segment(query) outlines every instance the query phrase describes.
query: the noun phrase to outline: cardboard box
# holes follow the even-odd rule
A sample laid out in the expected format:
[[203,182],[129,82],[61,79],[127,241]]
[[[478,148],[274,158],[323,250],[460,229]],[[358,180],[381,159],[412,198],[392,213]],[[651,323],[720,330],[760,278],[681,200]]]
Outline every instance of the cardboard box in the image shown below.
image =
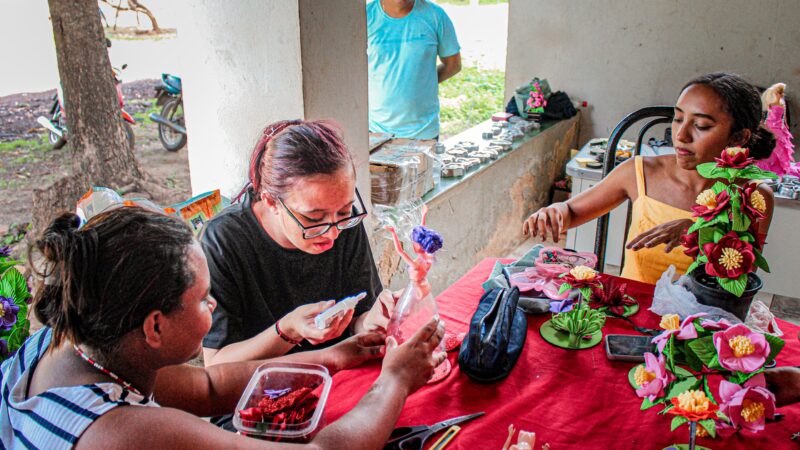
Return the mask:
[[434,166],[433,154],[436,140],[393,139],[380,146],[370,157],[370,169],[372,192],[372,204],[397,205],[420,198],[435,187],[433,174]]

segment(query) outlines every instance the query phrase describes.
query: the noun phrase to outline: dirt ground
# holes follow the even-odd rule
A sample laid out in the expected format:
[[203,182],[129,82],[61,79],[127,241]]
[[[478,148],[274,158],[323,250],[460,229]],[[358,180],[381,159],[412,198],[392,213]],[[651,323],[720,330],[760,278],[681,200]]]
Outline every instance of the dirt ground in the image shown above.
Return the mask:
[[[33,189],[48,186],[63,174],[68,174],[70,170],[71,149],[69,144],[59,150],[53,150],[42,127],[35,120],[40,115],[48,116],[55,90],[37,93],[25,93],[0,97],[0,246],[16,243],[31,220],[30,211],[33,195]],[[174,153],[168,152],[161,146],[156,125],[147,118],[150,112],[157,111],[153,99],[155,87],[159,84],[160,80],[140,80],[122,84],[126,110],[138,121],[134,128],[135,136],[135,153],[142,167],[163,181],[163,185],[174,190],[170,203],[188,199],[190,195],[190,187],[188,163],[188,146]]]

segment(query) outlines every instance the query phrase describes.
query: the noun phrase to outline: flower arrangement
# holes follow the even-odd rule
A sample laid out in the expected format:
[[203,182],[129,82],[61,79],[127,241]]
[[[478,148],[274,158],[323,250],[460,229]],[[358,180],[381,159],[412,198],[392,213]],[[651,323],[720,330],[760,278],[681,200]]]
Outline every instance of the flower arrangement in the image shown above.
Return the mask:
[[736,185],[736,180],[777,179],[775,174],[756,167],[746,148],[728,147],[715,161],[697,166],[698,173],[705,178],[719,180],[710,188],[699,194],[692,209],[697,220],[687,231],[683,238],[683,245],[686,249],[685,253],[696,260],[687,268],[687,274],[702,266],[706,274],[717,279],[721,288],[740,298],[747,287],[748,274],[759,268],[769,273],[769,267],[761,252],[764,242],[758,231],[758,221],[764,218],[766,210],[766,201],[753,182],[743,186]]
[[31,297],[30,290],[22,274],[15,267],[22,262],[11,259],[9,247],[0,247],[0,361],[4,360],[15,353],[29,335],[30,322],[27,318],[28,312],[28,303]]
[[[708,319],[706,312],[687,316],[682,322],[676,314],[663,315],[659,325],[664,331],[653,339],[659,354],[645,353],[645,363],[634,368],[631,372],[629,378],[639,397],[643,398],[641,410],[660,405],[665,406],[661,413],[673,415],[671,426],[672,431],[684,424],[690,423],[690,447],[696,434],[715,436],[718,428],[741,429],[757,432],[764,428],[765,419],[773,417],[775,406],[775,396],[767,390],[763,373],[765,365],[773,361],[784,345],[784,341],[771,335],[752,331],[744,324],[733,325],[725,320],[715,321]],[[713,375],[727,378],[720,382],[716,400],[708,379]]]
[[534,80],[530,86],[530,90],[529,97],[526,102],[527,108],[528,106],[527,112],[535,114],[542,114],[546,105],[547,105],[547,101],[544,96],[541,85],[538,81]]
[[[570,300],[556,301],[551,303],[551,311],[556,312],[551,320],[542,325],[545,329],[550,327],[556,331],[568,333],[569,337],[568,348],[581,348],[581,340],[587,339],[589,343],[585,346],[593,346],[600,342],[601,330],[605,323],[606,315],[598,309],[591,309],[587,304],[591,299],[593,288],[603,287],[598,272],[589,267],[581,265],[574,267],[560,276],[563,281],[559,290],[559,295],[576,288],[579,293],[577,305],[573,306]],[[543,338],[556,345],[564,345],[557,341],[557,338],[543,333]]]

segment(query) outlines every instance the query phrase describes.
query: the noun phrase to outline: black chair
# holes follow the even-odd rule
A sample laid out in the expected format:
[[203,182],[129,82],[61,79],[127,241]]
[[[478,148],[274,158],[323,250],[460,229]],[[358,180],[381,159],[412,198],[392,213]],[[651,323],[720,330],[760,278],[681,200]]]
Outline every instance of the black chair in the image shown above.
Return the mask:
[[[620,121],[611,134],[609,138],[604,158],[602,173],[603,179],[615,167],[617,146],[626,131],[639,122],[649,120],[640,128],[631,157],[640,155],[642,142],[646,134],[653,126],[671,122],[674,115],[674,106],[649,106],[633,112]],[[597,219],[597,225],[594,252],[598,257],[597,268],[601,273],[604,269],[606,253],[608,226],[611,212]],[[631,209],[629,206],[625,227],[624,244],[628,239],[628,231],[631,221]],[[624,266],[624,252],[623,250],[621,267]]]

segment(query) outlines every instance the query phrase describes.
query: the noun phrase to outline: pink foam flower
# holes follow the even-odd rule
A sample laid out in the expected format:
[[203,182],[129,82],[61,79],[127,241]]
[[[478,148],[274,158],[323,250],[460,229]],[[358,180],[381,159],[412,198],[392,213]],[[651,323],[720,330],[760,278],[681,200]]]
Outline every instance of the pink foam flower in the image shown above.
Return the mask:
[[645,362],[645,366],[638,366],[634,375],[634,380],[640,388],[635,391],[639,397],[646,397],[652,402],[665,395],[665,387],[676,378],[665,368],[665,358],[663,354],[657,357],[652,353],[648,352],[644,354]]
[[733,427],[756,432],[763,430],[765,421],[774,417],[775,407],[775,396],[766,387],[765,379],[763,373],[755,376],[746,381],[743,386],[723,380],[720,384],[719,393],[721,402],[720,409],[730,420]]
[[708,319],[701,321],[700,326],[707,330],[711,330],[715,331],[720,330],[725,330],[734,325],[726,319],[722,318],[718,321],[715,321]]
[[696,313],[685,318],[679,327],[666,328],[664,332],[653,338],[652,342],[656,344],[659,352],[663,352],[664,349],[671,335],[676,335],[676,339],[683,340],[693,339],[698,337],[697,331],[694,325],[694,319],[707,315],[707,313]]
[[745,324],[739,324],[713,334],[714,345],[717,351],[720,365],[729,370],[750,373],[760,369],[764,364],[771,350],[763,334],[751,331]]

